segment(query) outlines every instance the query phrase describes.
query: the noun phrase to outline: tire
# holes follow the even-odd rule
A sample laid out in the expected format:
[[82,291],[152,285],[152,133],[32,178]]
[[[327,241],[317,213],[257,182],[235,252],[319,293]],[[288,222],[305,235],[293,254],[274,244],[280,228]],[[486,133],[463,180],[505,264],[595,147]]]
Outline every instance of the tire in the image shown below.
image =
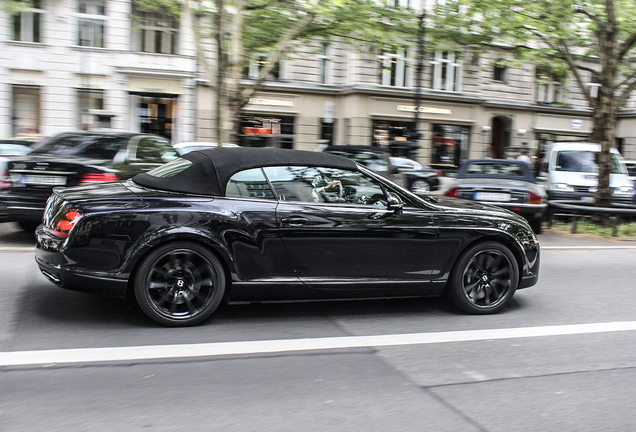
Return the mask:
[[420,195],[427,195],[429,194],[431,190],[431,186],[430,185],[427,181],[423,180],[419,179],[421,180],[416,180],[411,183],[410,190],[412,193]]
[[517,288],[519,279],[519,269],[517,261],[511,251],[503,245],[497,242],[490,241],[475,245],[462,254],[453,268],[446,291],[447,296],[457,307],[471,314],[487,314],[499,312],[509,302]]
[[139,306],[148,317],[160,324],[174,327],[195,325],[209,318],[219,305],[224,295],[226,282],[224,270],[220,261],[207,249],[201,245],[184,242],[177,242],[163,245],[152,251],[142,260],[134,278],[134,294]]

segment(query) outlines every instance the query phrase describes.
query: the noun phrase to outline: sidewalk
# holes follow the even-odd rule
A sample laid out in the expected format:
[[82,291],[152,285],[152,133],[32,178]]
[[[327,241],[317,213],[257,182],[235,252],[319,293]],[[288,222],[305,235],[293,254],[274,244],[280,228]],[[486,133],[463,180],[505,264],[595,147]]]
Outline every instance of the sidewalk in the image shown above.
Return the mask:
[[636,248],[636,240],[615,238],[605,238],[598,236],[594,236],[582,234],[573,234],[561,232],[557,232],[544,227],[543,232],[537,236],[541,247],[548,247],[552,248],[557,247],[621,247]]

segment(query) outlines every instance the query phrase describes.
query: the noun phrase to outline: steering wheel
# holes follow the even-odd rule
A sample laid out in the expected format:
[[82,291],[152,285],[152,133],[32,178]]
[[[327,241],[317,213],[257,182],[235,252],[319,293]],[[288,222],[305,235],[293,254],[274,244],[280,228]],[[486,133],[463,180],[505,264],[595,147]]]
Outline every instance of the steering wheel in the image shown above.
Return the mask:
[[339,180],[337,187],[338,185],[338,198],[341,199],[343,198],[343,195],[344,189],[341,182]]

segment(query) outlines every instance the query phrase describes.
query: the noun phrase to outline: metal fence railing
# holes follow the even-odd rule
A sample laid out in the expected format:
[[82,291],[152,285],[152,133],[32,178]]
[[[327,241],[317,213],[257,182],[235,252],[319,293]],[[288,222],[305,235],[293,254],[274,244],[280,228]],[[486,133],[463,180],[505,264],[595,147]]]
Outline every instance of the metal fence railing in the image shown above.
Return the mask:
[[579,201],[565,200],[548,200],[547,224],[551,228],[553,220],[556,215],[570,215],[572,218],[572,227],[571,232],[576,233],[578,221],[582,218],[590,217],[603,214],[610,215],[610,219],[612,224],[612,235],[616,237],[618,225],[621,223],[621,218],[626,219],[636,219],[636,205],[614,203],[611,207],[597,207],[592,203],[583,203]]

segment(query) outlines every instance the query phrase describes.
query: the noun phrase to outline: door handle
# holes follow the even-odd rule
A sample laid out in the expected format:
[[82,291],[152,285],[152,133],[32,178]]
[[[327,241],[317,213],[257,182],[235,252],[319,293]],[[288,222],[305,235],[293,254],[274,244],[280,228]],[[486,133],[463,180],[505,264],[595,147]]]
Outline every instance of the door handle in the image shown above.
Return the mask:
[[289,217],[287,218],[283,218],[281,221],[283,224],[293,226],[301,226],[309,222],[309,219],[304,217]]

